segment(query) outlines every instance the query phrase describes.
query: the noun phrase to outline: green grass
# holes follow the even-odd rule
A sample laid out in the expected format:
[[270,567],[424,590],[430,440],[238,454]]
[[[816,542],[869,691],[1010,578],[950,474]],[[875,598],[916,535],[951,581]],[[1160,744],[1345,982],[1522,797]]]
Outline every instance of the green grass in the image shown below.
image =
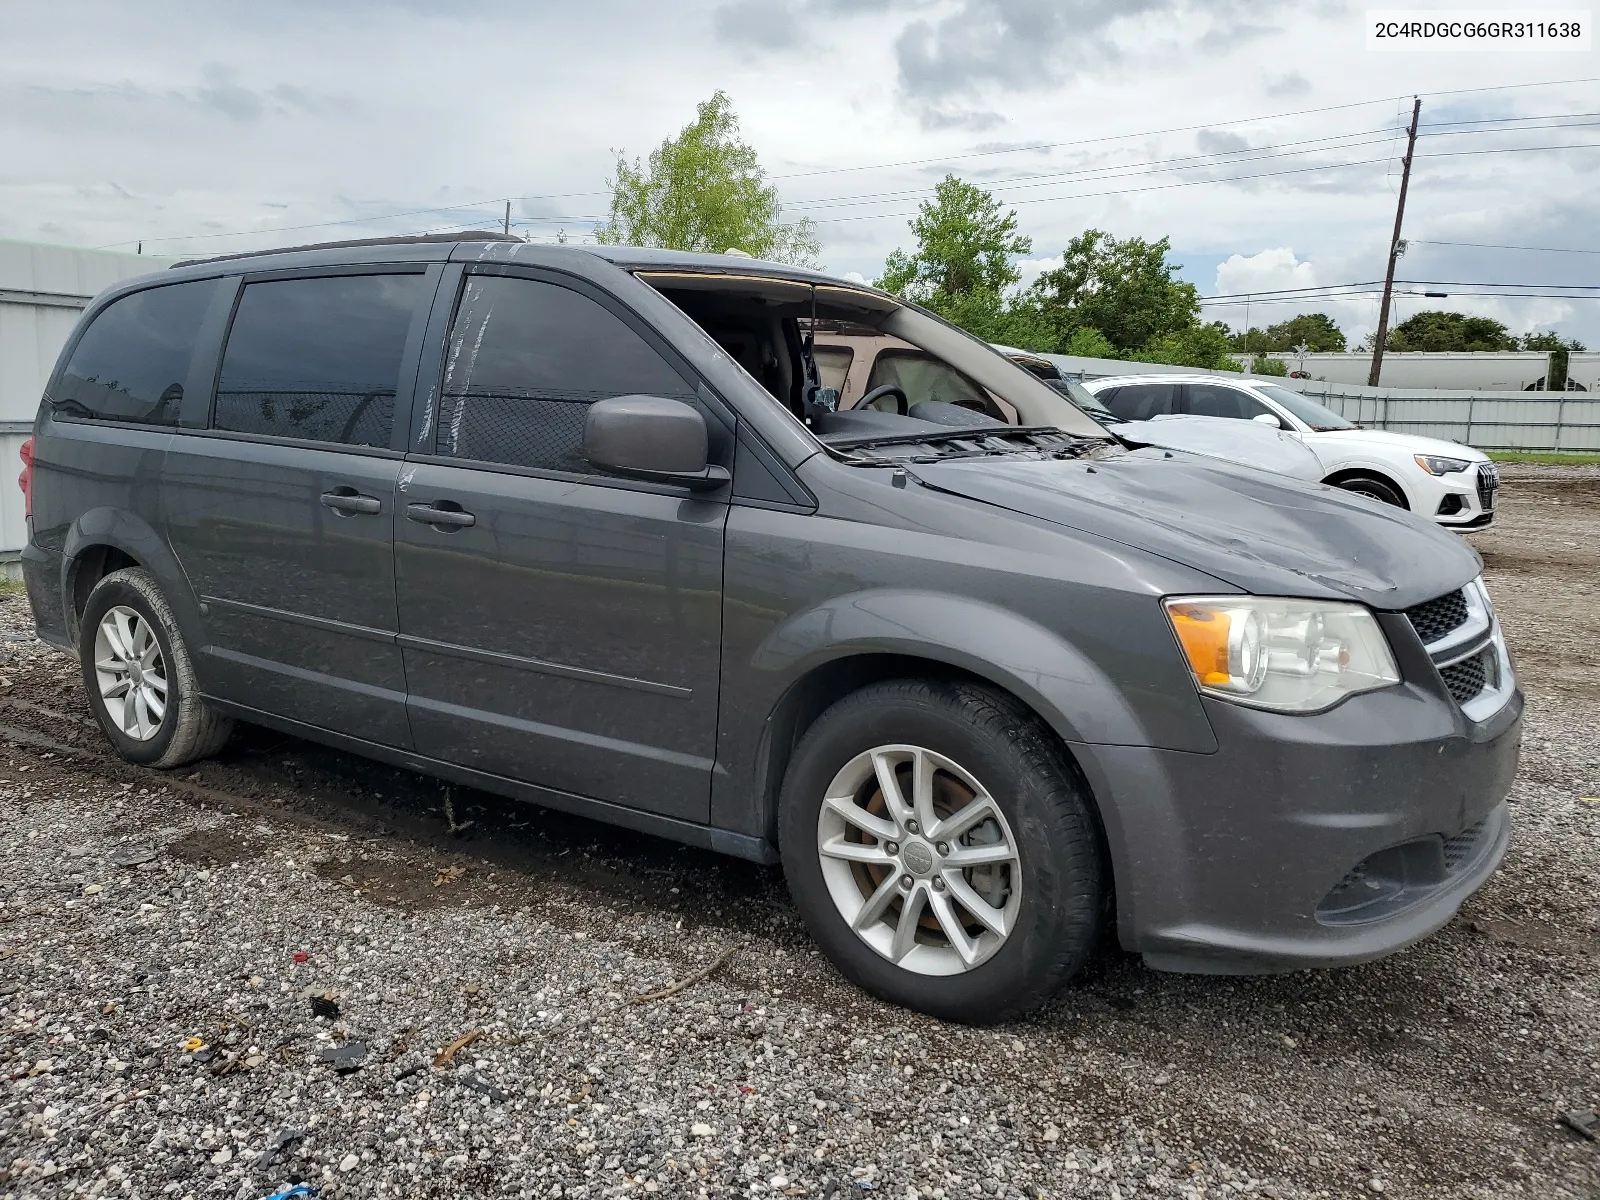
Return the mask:
[[0,575],[0,596],[7,596],[15,594],[24,594],[26,589],[24,581],[19,578],[12,578]]
[[1524,463],[1546,465],[1583,465],[1600,464],[1600,453],[1565,452],[1509,451],[1489,451],[1490,457],[1496,461],[1514,463]]

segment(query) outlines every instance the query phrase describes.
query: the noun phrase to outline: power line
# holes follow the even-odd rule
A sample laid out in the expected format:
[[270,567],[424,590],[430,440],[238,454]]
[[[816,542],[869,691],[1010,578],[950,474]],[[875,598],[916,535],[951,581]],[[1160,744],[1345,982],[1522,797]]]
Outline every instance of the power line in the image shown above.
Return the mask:
[[[1125,195],[1184,187],[1240,182],[1321,171],[1344,169],[1388,163],[1390,157],[1310,166],[1242,176],[1230,176],[1214,179],[1180,181],[1146,187],[1039,197],[1027,197],[1004,201],[1010,204],[1027,204]],[[1594,148],[1600,148],[1600,143],[1576,143],[1557,146],[1509,147],[1417,154],[1417,158],[1439,158],[1472,155]],[[907,218],[918,214],[908,212],[867,214],[833,218],[821,217],[815,219],[820,223],[839,223],[863,220]]]
[[[1055,143],[1045,143],[887,163],[868,164],[770,176],[774,180],[924,165],[931,163],[960,161],[973,158],[1056,149],[1215,128],[1220,128],[1379,105],[1392,102],[1403,97],[1392,96],[1369,100],[1289,112],[1183,126]],[[1513,84],[1420,93],[1430,97],[1533,88],[1552,87],[1600,82],[1600,77],[1581,79]]]
[[[1099,137],[1074,141],[1007,148],[899,162],[869,164],[768,176],[773,181],[833,174],[949,162],[1014,153],[1088,145],[1204,129],[1242,125],[1377,105],[1390,102],[1398,97],[1388,97],[1297,111]],[[580,198],[607,194],[603,191],[578,192],[500,197],[453,205],[295,225],[142,238],[148,242],[166,242],[252,236],[381,221],[502,204],[505,200],[520,201]],[[1555,87],[1600,82],[1598,77],[1429,92],[1427,96],[1475,94],[1521,89]],[[103,250],[128,244],[124,241],[95,247]],[[1329,138],[1357,136],[1350,133]],[[555,219],[597,219],[588,217]]]
[[1548,247],[1505,244],[1488,244],[1413,238],[1407,240],[1409,244],[1419,244],[1474,248],[1579,254],[1588,255],[1600,255],[1600,250],[1594,249]]
[[[1381,131],[1371,130],[1237,150],[1185,156],[1142,164],[1110,164],[1076,170],[1019,176],[1008,179],[984,181],[985,190],[1032,188],[1063,182],[1089,182],[1197,169],[1210,165],[1229,165],[1381,144],[1391,140],[1388,136],[1339,145],[1319,144]],[[878,200],[912,199],[933,194],[936,188],[914,188],[890,192],[866,193],[792,201],[785,205],[786,209],[803,212],[865,204]],[[1454,130],[1430,136],[1462,136],[1520,131],[1481,130]],[[1536,126],[1531,128],[1592,128],[1600,123],[1586,123],[1582,125]],[[1309,149],[1284,150],[1280,153],[1259,153],[1302,145]],[[1459,154],[1488,152],[1499,148],[1488,147],[1479,150],[1453,152]],[[1387,160],[1362,160],[1364,164]]]

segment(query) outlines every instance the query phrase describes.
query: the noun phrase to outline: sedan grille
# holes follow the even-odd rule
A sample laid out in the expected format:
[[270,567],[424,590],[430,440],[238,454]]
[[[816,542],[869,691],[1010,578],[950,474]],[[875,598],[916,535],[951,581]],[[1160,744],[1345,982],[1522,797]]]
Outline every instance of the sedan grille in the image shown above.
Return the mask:
[[1425,645],[1438,641],[1467,622],[1469,615],[1465,597],[1461,590],[1416,605],[1404,611],[1416,630],[1420,639]]
[[1476,480],[1477,493],[1482,509],[1487,512],[1493,510],[1499,483],[1497,466],[1492,462],[1484,462],[1479,465]]

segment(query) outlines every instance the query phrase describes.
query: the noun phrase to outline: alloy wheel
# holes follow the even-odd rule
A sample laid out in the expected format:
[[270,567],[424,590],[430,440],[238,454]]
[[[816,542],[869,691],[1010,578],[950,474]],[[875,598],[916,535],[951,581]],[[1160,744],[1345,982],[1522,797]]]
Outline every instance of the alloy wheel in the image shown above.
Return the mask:
[[1016,840],[996,800],[970,772],[942,754],[914,745],[884,745],[856,755],[837,774],[827,789],[818,818],[817,844],[824,881],[839,912],[851,929],[879,955],[910,971],[926,975],[952,975],[975,969],[999,950],[1015,926],[1022,899],[1021,863]]
[[111,720],[124,735],[136,741],[146,741],[158,735],[166,713],[168,686],[165,662],[153,629],[143,616],[129,606],[117,605],[107,610],[95,631],[94,664],[102,701]]

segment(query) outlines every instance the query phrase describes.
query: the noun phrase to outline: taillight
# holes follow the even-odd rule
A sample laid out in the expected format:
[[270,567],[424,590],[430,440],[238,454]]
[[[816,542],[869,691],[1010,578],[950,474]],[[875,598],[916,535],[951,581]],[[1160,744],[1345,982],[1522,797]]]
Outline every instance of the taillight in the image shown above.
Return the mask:
[[34,462],[34,438],[31,436],[24,440],[19,449],[19,456],[23,464],[23,468],[18,480],[25,502],[25,517],[32,518],[32,481]]

